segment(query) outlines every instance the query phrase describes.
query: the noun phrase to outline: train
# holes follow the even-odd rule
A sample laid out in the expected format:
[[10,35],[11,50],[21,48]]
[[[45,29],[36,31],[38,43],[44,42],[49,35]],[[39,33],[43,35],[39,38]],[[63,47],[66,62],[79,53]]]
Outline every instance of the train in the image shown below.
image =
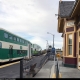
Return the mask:
[[41,55],[42,51],[42,48],[37,44],[33,44],[33,56],[37,56]]
[[[8,31],[2,28],[0,28],[0,63],[8,62],[11,61],[18,60],[23,58],[26,59],[30,59],[35,53],[35,49],[37,51],[41,50],[41,47],[39,45],[31,43],[30,41],[23,38]],[[38,45],[37,46],[37,47],[34,46]]]

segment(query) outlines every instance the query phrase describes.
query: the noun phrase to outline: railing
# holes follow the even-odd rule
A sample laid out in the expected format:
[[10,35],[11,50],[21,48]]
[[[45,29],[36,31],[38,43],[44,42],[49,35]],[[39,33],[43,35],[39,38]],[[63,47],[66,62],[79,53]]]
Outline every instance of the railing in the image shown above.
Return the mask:
[[55,70],[56,68],[56,78],[59,78],[59,66],[58,57],[57,59],[57,60],[56,64],[57,62],[56,67]]
[[[20,78],[23,78],[23,74],[25,70],[26,72],[26,70],[30,71],[28,73],[29,76],[30,74],[34,75],[34,73],[37,74],[35,73],[36,69],[38,69],[37,73],[47,61],[50,55],[48,52],[42,59],[43,60],[38,61],[40,62],[36,64],[38,64],[37,67],[35,66],[36,62],[32,62],[30,61],[26,63],[25,64],[23,58],[20,62]],[[31,71],[35,70],[34,71],[34,72]],[[23,65],[24,64],[26,65]],[[32,66],[32,67],[31,68],[31,66]],[[27,67],[28,67],[28,68],[27,69]],[[32,72],[32,73],[31,74],[31,72]],[[28,70],[28,69],[29,69],[29,70]]]

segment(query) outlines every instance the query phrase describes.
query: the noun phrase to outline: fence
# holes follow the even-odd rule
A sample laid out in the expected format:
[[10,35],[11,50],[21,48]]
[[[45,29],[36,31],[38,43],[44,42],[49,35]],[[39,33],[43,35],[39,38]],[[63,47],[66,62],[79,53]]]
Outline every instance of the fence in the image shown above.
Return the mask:
[[[23,76],[24,70],[26,71],[27,70],[26,74],[27,73],[30,75],[28,75],[29,77],[32,73],[32,77],[38,72],[47,61],[50,55],[50,53],[47,53],[44,57],[39,60],[36,56],[35,58],[37,58],[36,61],[32,60],[32,62],[30,61],[27,63],[25,63],[25,67],[23,64],[24,62],[23,58],[20,62],[20,78],[21,78],[25,77]],[[39,62],[36,62],[37,61]]]
[[59,78],[59,66],[58,57],[57,59],[56,70],[56,78]]

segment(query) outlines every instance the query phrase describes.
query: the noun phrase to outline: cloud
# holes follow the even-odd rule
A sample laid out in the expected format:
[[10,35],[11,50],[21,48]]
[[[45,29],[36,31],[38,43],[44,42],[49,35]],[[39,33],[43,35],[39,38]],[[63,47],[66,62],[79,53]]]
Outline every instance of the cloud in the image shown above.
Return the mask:
[[54,15],[58,13],[58,4],[59,0],[54,0],[56,1],[52,0],[0,0],[0,27],[4,28],[5,29],[22,37],[29,40],[33,43],[35,43],[39,45],[44,49],[46,48],[46,41],[47,39],[49,43],[52,44],[53,40],[53,39],[52,35],[46,33],[49,32],[50,32],[55,35],[55,47],[57,48],[59,48],[57,47],[62,48],[63,45],[62,42],[63,41],[61,37],[61,34],[57,32],[57,17]]

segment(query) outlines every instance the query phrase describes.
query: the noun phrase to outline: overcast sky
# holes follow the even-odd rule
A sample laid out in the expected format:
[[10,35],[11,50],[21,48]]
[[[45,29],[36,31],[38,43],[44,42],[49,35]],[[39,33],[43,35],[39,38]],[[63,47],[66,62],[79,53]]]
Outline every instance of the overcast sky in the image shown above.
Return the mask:
[[[48,40],[49,44],[53,45],[52,44],[53,39],[52,35],[46,33],[49,32],[55,35],[55,41],[54,41],[56,49],[57,48],[62,48],[63,44],[63,40],[60,33],[57,32],[57,24],[58,26],[57,20],[57,16],[54,15],[57,14],[58,14],[58,8],[59,0],[0,0],[0,27],[5,29],[17,35],[21,36],[21,37],[26,39],[41,46],[43,50],[44,49],[46,48],[46,42],[47,44],[46,40]],[[69,0],[63,0],[66,1],[71,1]],[[70,0],[73,1],[75,0]]]

